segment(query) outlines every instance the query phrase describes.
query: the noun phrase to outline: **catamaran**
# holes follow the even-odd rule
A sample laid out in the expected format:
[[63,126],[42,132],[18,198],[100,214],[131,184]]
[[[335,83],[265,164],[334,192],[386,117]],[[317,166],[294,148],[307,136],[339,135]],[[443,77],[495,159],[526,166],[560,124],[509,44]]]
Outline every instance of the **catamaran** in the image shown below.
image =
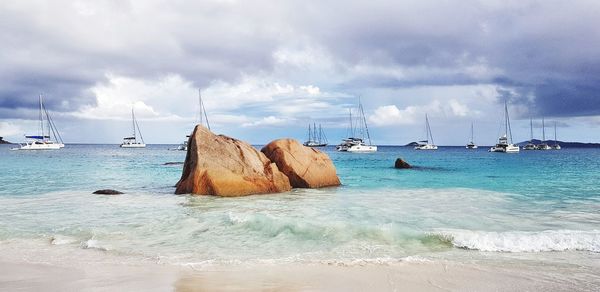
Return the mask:
[[530,118],[530,139],[528,143],[523,148],[523,150],[536,150],[538,146],[533,143],[533,127],[532,118]]
[[554,146],[553,144],[552,149],[557,150],[561,150],[561,146],[558,144],[556,132],[556,122],[554,122]]
[[478,147],[474,142],[474,130],[473,123],[471,123],[471,136],[470,141],[466,146],[467,149],[477,149]]
[[[24,144],[19,144],[19,148],[13,148],[16,150],[57,150],[64,147],[64,143],[49,113],[44,104],[42,95],[40,93],[39,98],[39,124],[38,135],[25,135],[26,141]],[[51,141],[51,135],[55,139]]]
[[[143,148],[147,147],[143,139],[139,126],[135,117],[133,105],[132,107],[132,112],[131,110],[132,116],[132,136],[124,137],[123,140],[122,144],[119,146],[122,148]],[[139,142],[137,136],[138,132],[139,134],[140,141]]]
[[507,105],[507,102],[505,101],[504,113],[505,121],[505,133],[499,139],[498,144],[490,148],[489,152],[512,153],[518,153],[520,149],[518,145],[513,144],[511,127],[510,126],[510,122]]
[[[426,139],[418,142],[418,145],[413,149],[418,150],[437,150],[438,148],[434,143],[427,114],[426,115]],[[431,143],[428,142],[432,141],[431,142]]]
[[544,117],[542,117],[542,130],[543,134],[542,143],[537,146],[537,150],[552,150],[552,148],[546,143],[545,136],[545,128]]
[[[201,94],[201,90],[200,89],[198,90],[199,96],[199,119],[198,124],[203,125],[204,125],[204,119],[206,122],[206,126],[210,131],[210,126],[206,112],[205,106],[204,106]],[[187,139],[180,144],[176,150],[187,151],[188,147],[188,143],[190,136],[191,135],[186,135]]]
[[[353,125],[352,113],[352,109],[349,109],[350,123],[349,134],[349,138],[342,139],[342,141],[336,148],[337,151],[346,152],[376,152],[378,147],[372,144],[366,121],[366,119],[362,105],[359,98],[358,114],[359,114],[356,129]],[[368,141],[368,144],[364,142],[365,138],[365,134]]]
[[313,123],[312,127],[312,129],[310,124],[309,123],[308,130],[308,140],[302,144],[305,146],[310,147],[323,147],[328,145],[326,136],[325,135],[320,124],[317,131],[316,123]]

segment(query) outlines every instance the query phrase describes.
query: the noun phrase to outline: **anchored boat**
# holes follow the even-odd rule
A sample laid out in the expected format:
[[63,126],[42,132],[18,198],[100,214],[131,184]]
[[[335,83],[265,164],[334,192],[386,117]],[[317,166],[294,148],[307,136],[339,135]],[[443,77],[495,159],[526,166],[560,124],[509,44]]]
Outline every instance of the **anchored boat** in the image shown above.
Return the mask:
[[[132,107],[132,112],[131,110],[132,116],[132,136],[124,137],[123,140],[122,144],[119,146],[122,148],[143,148],[147,147],[143,139],[139,126],[135,117],[133,105]],[[139,142],[138,139],[138,132],[139,134]]]
[[[38,135],[25,135],[26,141],[17,148],[13,148],[16,150],[58,150],[64,147],[64,143],[61,136],[44,104],[43,97],[40,93],[39,98],[39,124]],[[51,139],[53,136],[54,140]]]
[[[357,127],[355,129],[352,117],[352,109],[349,110],[350,122],[349,134],[349,138],[342,139],[342,143],[335,147],[337,151],[346,152],[376,152],[378,147],[372,144],[366,121],[366,119],[362,105],[359,98]],[[365,136],[368,141],[368,145],[365,141]]]
[[510,126],[510,122],[508,110],[507,106],[507,102],[505,100],[504,109],[505,131],[503,135],[499,139],[498,143],[494,146],[490,148],[489,152],[508,153],[518,153],[520,149],[518,145],[513,144],[511,127]]
[[437,150],[438,148],[434,143],[427,114],[426,115],[426,139],[418,142],[419,145],[418,145],[413,149],[418,150]]

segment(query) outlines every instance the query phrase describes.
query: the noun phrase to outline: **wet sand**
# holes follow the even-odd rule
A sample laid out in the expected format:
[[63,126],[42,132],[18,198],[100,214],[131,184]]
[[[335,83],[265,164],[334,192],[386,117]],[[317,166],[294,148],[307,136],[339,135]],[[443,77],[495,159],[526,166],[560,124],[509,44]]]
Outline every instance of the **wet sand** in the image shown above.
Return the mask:
[[155,264],[133,264],[91,263],[74,268],[67,265],[0,261],[0,290],[5,291],[598,291],[600,284],[598,277],[584,273],[566,273],[552,266],[531,266],[497,267],[445,262],[410,262],[385,265],[373,264],[346,266],[331,264],[272,264],[211,266],[198,269],[189,266],[183,267]]

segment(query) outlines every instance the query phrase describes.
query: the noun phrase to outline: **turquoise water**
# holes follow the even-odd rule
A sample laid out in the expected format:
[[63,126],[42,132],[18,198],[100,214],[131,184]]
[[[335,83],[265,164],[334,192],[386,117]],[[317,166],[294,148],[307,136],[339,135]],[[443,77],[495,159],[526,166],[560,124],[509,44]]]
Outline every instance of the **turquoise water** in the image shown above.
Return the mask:
[[[333,261],[337,262],[398,260],[407,257],[462,258],[478,253],[496,257],[534,254],[538,259],[555,252],[597,258],[600,250],[600,149],[564,149],[560,151],[535,151],[509,155],[489,153],[484,148],[474,151],[456,147],[441,148],[437,151],[420,152],[404,147],[380,147],[378,153],[366,154],[337,153],[331,148],[325,149],[335,163],[343,186],[316,190],[294,190],[288,193],[232,198],[198,197],[172,195],[181,173],[181,165],[163,165],[168,162],[183,162],[185,152],[168,150],[177,145],[151,145],[145,149],[121,149],[114,145],[68,145],[60,151],[10,151],[8,147],[0,147],[0,248],[24,242],[34,242],[46,247],[100,250],[118,256],[153,258],[173,264],[243,261]],[[113,188],[127,193],[119,196],[98,196],[90,193],[101,188]],[[418,167],[410,170],[393,169],[397,156]]]

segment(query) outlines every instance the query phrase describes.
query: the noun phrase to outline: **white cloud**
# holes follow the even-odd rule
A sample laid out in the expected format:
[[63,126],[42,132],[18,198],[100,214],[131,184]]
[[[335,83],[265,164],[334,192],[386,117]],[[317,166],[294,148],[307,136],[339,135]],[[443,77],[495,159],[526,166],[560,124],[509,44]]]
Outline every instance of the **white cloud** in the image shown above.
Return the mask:
[[266,126],[276,126],[285,124],[289,122],[288,120],[280,118],[273,116],[269,116],[255,121],[242,124],[243,127],[247,127]]
[[12,122],[7,122],[3,121],[1,122],[0,123],[0,136],[3,137],[16,136],[14,135],[24,134],[24,130],[19,125]]
[[408,106],[403,109],[399,109],[396,105],[387,105],[376,108],[373,114],[369,116],[369,121],[377,126],[405,125],[409,124],[422,123],[425,115],[429,113],[430,117],[435,116],[439,118],[458,117],[467,117],[475,113],[472,111],[464,104],[455,99],[451,99],[444,103],[443,103],[438,100],[432,100],[429,104],[418,106]]

